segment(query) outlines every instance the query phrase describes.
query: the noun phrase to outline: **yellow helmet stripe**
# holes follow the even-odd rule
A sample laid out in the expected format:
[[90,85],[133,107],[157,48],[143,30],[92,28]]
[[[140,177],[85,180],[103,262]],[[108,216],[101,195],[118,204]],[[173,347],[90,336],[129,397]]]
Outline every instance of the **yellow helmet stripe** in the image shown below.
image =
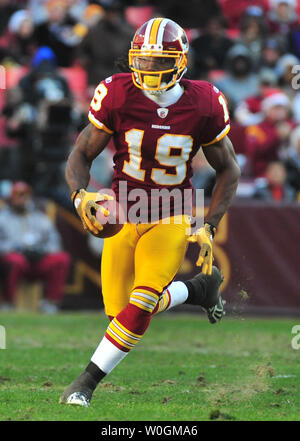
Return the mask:
[[163,19],[164,18],[156,18],[153,23],[151,28],[149,40],[149,44],[155,44],[157,43],[157,39],[159,27]]

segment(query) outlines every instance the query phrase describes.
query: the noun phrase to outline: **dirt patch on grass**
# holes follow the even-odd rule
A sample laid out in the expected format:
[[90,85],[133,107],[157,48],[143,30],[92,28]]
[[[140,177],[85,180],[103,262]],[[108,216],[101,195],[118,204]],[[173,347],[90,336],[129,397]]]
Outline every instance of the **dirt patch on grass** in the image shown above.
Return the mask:
[[248,401],[252,398],[257,394],[263,393],[267,391],[270,387],[267,381],[265,381],[265,377],[261,377],[257,378],[253,377],[249,377],[248,381],[240,384],[227,384],[223,385],[217,384],[211,384],[209,388],[207,387],[203,389],[207,396],[207,400],[212,407],[216,407],[220,405],[229,405],[235,403]]
[[271,363],[268,363],[264,365],[259,365],[254,368],[254,370],[255,374],[259,377],[273,377],[275,372],[273,367],[272,367]]

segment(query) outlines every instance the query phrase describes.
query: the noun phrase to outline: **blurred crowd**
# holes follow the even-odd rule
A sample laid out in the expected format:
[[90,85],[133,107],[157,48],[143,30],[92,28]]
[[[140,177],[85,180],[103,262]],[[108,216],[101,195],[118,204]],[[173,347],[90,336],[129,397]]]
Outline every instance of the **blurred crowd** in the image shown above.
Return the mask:
[[[281,201],[299,201],[300,187],[300,19],[300,0],[189,0],[185,1],[104,0],[0,0],[0,110],[0,196],[4,197],[10,182],[22,179],[32,186],[36,195],[49,198],[70,209],[69,193],[64,178],[65,161],[77,134],[87,122],[87,111],[94,89],[100,81],[118,70],[116,60],[127,54],[131,39],[137,27],[154,16],[165,16],[175,20],[186,30],[190,43],[188,78],[208,80],[217,86],[225,95],[228,101],[232,124],[230,133],[242,171],[242,177],[237,196]],[[93,165],[91,187],[109,186],[111,177],[112,150],[108,149]],[[205,196],[210,197],[214,182],[214,173],[199,152],[194,162],[194,185],[205,188]]]
[[[173,19],[186,30],[190,44],[187,78],[206,80],[216,85],[227,97],[231,119],[231,130],[229,135],[234,145],[242,172],[237,197],[242,198],[300,203],[300,0],[152,0],[0,0],[0,202],[4,206],[0,211],[0,269],[8,274],[6,293],[13,300],[19,279],[25,274],[46,279],[45,297],[55,305],[61,297],[63,284],[67,276],[70,259],[62,250],[59,234],[41,211],[35,212],[32,202],[35,197],[49,199],[72,211],[69,193],[64,177],[65,161],[79,132],[87,123],[88,108],[95,88],[101,80],[118,71],[118,61],[126,57],[134,31],[144,22],[155,16],[163,16]],[[112,175],[112,149],[108,148],[94,161],[91,172],[90,188],[110,187]],[[204,188],[206,198],[210,197],[214,184],[215,175],[200,151],[195,158],[193,182],[196,188]],[[57,268],[60,268],[60,278],[57,286]]]

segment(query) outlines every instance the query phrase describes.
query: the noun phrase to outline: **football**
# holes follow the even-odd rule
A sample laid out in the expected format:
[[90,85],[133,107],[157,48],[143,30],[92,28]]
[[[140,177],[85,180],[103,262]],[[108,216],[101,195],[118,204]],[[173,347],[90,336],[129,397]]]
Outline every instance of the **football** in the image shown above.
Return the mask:
[[106,216],[102,211],[98,210],[96,214],[97,221],[103,225],[103,230],[94,236],[101,238],[106,238],[111,237],[117,234],[122,228],[125,222],[125,218],[123,210],[120,204],[115,200],[110,200],[100,201],[96,203],[100,205],[110,213]]

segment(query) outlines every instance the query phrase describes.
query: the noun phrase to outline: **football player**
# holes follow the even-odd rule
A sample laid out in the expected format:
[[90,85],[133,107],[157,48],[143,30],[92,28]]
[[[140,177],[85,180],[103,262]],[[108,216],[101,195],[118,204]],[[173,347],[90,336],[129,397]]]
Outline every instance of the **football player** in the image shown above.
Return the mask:
[[[115,144],[113,190],[117,200],[122,204],[124,197],[120,192],[120,182],[126,182],[128,208],[131,204],[130,191],[143,188],[147,196],[145,213],[153,201],[151,191],[155,189],[178,189],[182,192],[187,189],[191,189],[192,159],[201,146],[209,164],[216,170],[216,183],[203,227],[190,236],[190,216],[174,203],[166,223],[162,214],[163,200],[154,214],[155,222],[150,222],[147,216],[143,222],[126,222],[120,232],[104,241],[101,269],[102,288],[105,310],[111,321],[105,333],[84,372],[65,390],[60,399],[61,403],[89,406],[92,395],[97,385],[128,353],[142,338],[154,314],[183,303],[199,305],[207,311],[209,320],[213,323],[221,319],[223,312],[223,303],[219,290],[222,280],[221,272],[212,265],[213,256],[212,249],[213,236],[222,217],[227,210],[236,191],[240,173],[231,141],[227,136],[230,128],[229,115],[225,98],[217,88],[205,81],[193,81],[182,78],[187,68],[188,42],[185,32],[179,25],[167,18],[153,18],[141,26],[134,35],[129,54],[129,65],[132,72],[116,74],[100,82],[96,90],[90,106],[89,117],[90,124],[81,132],[67,161],[66,178],[71,191],[74,204],[85,229],[96,235],[103,227],[92,210],[104,210],[97,202],[110,198],[105,194],[86,191],[89,181],[89,171],[94,158],[102,152],[112,136]],[[184,258],[189,240],[200,244],[200,253],[197,265],[202,267],[202,272],[187,282],[172,282]]]

